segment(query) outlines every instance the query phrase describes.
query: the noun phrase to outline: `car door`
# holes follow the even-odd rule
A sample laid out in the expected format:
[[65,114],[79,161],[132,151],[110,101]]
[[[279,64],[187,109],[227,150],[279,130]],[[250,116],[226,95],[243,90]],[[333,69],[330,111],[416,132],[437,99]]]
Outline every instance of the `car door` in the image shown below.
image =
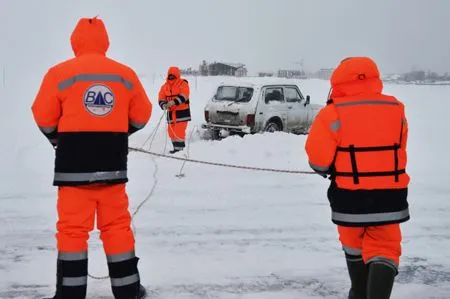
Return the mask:
[[289,131],[299,131],[303,130],[306,124],[308,119],[307,110],[305,106],[305,101],[303,97],[299,91],[295,86],[284,86],[284,93],[285,99],[287,106],[287,123]]
[[279,117],[283,124],[283,130],[286,124],[288,115],[286,103],[284,99],[284,92],[282,86],[269,86],[264,88],[263,95],[263,104],[265,107],[266,116],[265,114],[265,123],[267,123],[271,118],[275,117]]

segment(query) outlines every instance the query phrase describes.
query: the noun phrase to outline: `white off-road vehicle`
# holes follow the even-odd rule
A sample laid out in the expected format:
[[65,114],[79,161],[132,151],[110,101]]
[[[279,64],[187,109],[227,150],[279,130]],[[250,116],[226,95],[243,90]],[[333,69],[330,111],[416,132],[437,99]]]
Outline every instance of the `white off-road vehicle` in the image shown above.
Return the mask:
[[316,115],[322,106],[311,104],[309,96],[304,97],[297,85],[281,84],[240,84],[223,84],[219,85],[216,92],[206,105],[204,113],[206,122],[202,127],[208,129],[212,138],[216,138],[230,134],[235,133],[242,135],[260,132],[272,132],[279,131],[290,132],[300,134],[307,134],[312,123]]

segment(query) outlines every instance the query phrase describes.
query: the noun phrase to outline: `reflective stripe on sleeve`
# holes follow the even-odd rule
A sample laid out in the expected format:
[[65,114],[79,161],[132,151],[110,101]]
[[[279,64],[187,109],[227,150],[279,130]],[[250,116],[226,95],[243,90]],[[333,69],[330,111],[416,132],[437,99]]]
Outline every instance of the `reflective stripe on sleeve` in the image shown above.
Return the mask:
[[135,122],[131,120],[129,121],[130,125],[138,129],[143,129],[141,128],[145,127],[146,123],[139,122]]
[[57,127],[56,126],[50,127],[45,127],[39,126],[39,129],[45,134],[50,134],[56,131],[57,129]]
[[331,123],[330,127],[333,132],[337,132],[340,129],[341,125],[341,121],[339,120],[334,121],[333,123]]
[[320,166],[312,163],[310,161],[309,164],[310,166],[314,171],[322,173],[327,173],[329,171],[329,167]]

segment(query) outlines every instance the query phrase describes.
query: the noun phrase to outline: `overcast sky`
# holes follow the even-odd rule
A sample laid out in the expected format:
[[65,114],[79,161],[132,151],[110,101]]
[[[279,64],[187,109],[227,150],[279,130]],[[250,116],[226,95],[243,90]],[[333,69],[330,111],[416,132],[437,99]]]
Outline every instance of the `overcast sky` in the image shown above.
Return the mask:
[[373,57],[378,63],[382,73],[409,71],[413,67],[434,70],[441,73],[450,71],[450,0],[239,0],[35,0],[0,0],[0,64],[9,69],[42,73],[50,66],[73,55],[70,46],[69,37],[78,19],[84,16],[89,17],[98,15],[104,20],[110,35],[110,56],[135,68],[138,72],[147,74],[164,72],[169,65],[190,66],[197,67],[202,60],[212,61],[241,62],[247,65],[250,73],[275,70],[279,68],[298,68],[302,59],[306,70],[334,67],[343,57],[354,55],[365,55]]

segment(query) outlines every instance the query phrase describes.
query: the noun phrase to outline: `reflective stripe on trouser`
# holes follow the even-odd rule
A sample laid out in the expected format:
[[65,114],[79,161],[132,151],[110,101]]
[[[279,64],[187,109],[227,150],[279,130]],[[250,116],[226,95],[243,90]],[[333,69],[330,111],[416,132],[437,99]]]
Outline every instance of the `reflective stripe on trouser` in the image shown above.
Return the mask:
[[107,255],[109,274],[111,280],[111,284],[113,292],[115,298],[136,298],[139,290],[140,283],[140,279],[138,270],[137,265],[139,259],[135,255],[134,251],[117,254]]
[[97,226],[101,233],[100,236],[103,242],[104,249],[107,255],[133,251],[134,249],[134,238],[131,229],[131,218],[128,208],[128,198],[125,191],[125,184],[118,184],[116,185],[88,185],[73,187],[65,186],[59,187],[57,208],[58,208],[57,238],[58,250],[62,252],[83,252],[87,251],[87,241],[89,237],[89,233],[94,227],[95,216],[97,213]]
[[181,122],[179,123],[173,123],[168,125],[168,133],[171,140],[175,149],[183,149],[185,146],[186,131],[188,123],[186,122]]
[[338,226],[339,238],[342,244],[344,252],[348,255],[356,257],[361,254],[366,264],[380,259],[387,262],[390,261],[390,264],[398,268],[401,254],[401,242],[402,238],[399,224],[391,224],[389,225],[362,227],[350,227]]
[[363,261],[362,254],[362,249],[360,248],[355,248],[343,245],[342,247],[344,252],[345,252],[346,260],[350,262],[358,262]]
[[83,299],[86,297],[88,268],[88,256],[86,251],[72,252],[65,252],[59,251],[57,263],[57,273],[56,298],[62,298]]

